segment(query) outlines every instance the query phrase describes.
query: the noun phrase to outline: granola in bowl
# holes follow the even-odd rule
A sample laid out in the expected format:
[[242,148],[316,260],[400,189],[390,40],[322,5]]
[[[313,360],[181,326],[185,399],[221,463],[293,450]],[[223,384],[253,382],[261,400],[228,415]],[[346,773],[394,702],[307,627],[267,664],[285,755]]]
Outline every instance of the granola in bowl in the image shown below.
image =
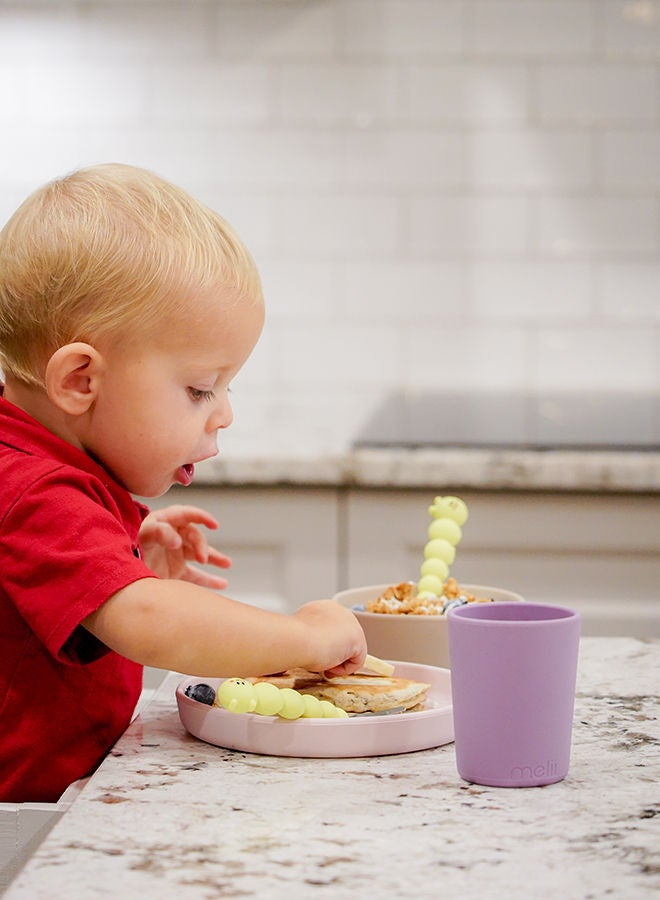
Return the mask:
[[442,596],[418,595],[416,582],[403,582],[388,587],[381,595],[365,604],[365,612],[395,615],[423,615],[432,616],[445,615],[452,607],[474,602],[491,602],[492,597],[478,597],[462,588],[455,579],[450,577],[445,581]]

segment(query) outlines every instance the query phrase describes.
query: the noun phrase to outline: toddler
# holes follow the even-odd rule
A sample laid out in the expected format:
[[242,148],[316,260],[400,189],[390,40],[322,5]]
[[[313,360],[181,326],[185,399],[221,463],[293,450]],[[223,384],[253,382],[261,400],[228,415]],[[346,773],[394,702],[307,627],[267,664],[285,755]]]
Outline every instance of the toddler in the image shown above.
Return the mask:
[[130,166],[111,164],[84,169],[44,186],[23,202],[0,235],[0,453],[0,801],[54,801],[70,783],[93,770],[127,726],[140,693],[144,664],[199,676],[257,676],[299,666],[336,675],[354,672],[366,654],[365,638],[352,612],[326,599],[308,603],[288,616],[236,602],[216,592],[227,581],[195,566],[194,562],[226,568],[230,560],[211,546],[198,526],[218,527],[210,514],[183,504],[152,513],[131,496],[157,497],[173,484],[190,485],[196,464],[217,454],[217,433],[233,421],[228,387],[249,356],[261,332],[264,314],[259,275],[245,246],[222,218],[155,174]]

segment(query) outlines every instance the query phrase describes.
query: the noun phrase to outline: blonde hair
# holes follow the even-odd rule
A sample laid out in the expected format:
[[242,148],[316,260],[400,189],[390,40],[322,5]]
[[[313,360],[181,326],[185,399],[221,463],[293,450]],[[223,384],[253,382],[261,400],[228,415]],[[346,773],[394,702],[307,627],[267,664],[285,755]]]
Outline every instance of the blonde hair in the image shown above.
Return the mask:
[[74,341],[98,342],[142,336],[170,314],[185,312],[196,294],[218,290],[235,297],[262,302],[261,285],[256,267],[244,244],[224,219],[180,189],[148,170],[120,164],[107,164],[80,170],[37,189],[17,210],[0,233],[0,366],[5,374],[25,383],[42,386],[46,362],[57,348]]

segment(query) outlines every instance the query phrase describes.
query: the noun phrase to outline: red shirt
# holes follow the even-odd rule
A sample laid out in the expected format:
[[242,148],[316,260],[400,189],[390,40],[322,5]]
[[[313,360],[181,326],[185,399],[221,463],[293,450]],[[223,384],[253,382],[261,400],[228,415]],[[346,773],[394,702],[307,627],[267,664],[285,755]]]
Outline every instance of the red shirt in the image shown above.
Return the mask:
[[79,624],[120,589],[141,578],[156,577],[139,557],[137,534],[146,511],[89,456],[54,435],[27,414],[0,396],[0,802],[55,801],[69,784],[93,770],[128,725],[141,690],[143,667],[114,653]]

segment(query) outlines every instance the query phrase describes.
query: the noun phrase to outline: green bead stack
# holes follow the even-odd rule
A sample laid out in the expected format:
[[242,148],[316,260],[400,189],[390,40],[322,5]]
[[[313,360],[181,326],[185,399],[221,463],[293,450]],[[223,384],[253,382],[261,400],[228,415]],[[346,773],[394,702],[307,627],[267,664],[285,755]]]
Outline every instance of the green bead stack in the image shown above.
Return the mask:
[[462,528],[468,517],[468,509],[464,501],[454,496],[437,496],[428,510],[432,520],[428,528],[428,540],[424,549],[424,562],[421,567],[421,577],[417,584],[417,596],[422,597],[438,597],[443,594],[444,584],[449,574],[449,568],[454,561],[456,553],[456,547],[462,536]]
[[268,716],[276,716],[291,720],[301,718],[348,718],[347,712],[328,701],[305,695],[291,688],[280,688],[266,681],[253,684],[248,680],[241,678],[229,678],[222,682],[218,690],[213,705],[235,713],[252,713]]

